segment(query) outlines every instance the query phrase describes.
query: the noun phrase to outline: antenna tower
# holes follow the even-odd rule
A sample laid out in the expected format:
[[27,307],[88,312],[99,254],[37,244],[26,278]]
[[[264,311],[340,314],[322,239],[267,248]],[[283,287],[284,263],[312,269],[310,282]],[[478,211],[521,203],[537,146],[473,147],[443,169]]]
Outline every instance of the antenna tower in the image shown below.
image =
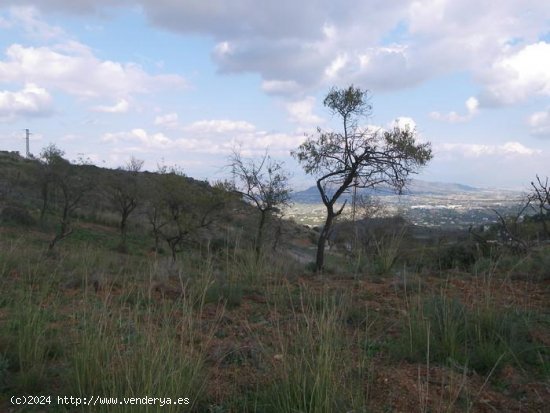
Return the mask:
[[30,147],[29,142],[30,132],[28,128],[26,130],[25,128],[26,138],[26,157],[29,158],[30,156]]

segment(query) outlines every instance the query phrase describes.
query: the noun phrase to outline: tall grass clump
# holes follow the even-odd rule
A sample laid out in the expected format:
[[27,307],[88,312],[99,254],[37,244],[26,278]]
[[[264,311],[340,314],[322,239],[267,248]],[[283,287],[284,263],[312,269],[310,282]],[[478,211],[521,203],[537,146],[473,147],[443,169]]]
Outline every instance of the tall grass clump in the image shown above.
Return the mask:
[[50,350],[49,331],[50,313],[44,302],[44,298],[40,293],[25,289],[14,291],[13,301],[8,305],[9,321],[4,327],[5,341],[2,345],[6,346],[4,360],[4,364],[9,365],[11,370],[16,370],[11,384],[15,392],[25,392],[40,391],[45,381]]
[[489,301],[468,308],[456,298],[448,298],[442,294],[427,298],[411,305],[402,321],[401,334],[398,340],[391,347],[394,355],[418,362],[428,361],[464,366],[477,372],[484,374],[500,368],[510,363],[522,368],[528,367],[534,364],[537,353],[536,346],[530,338],[528,321],[522,314],[509,310],[498,309]]
[[387,234],[377,237],[373,235],[373,239],[375,248],[374,265],[375,271],[379,274],[387,274],[392,269],[398,258],[402,247],[402,243],[406,232],[406,227],[404,226],[399,230],[395,230],[389,234]]
[[[280,354],[276,355],[273,361],[276,378],[269,389],[260,396],[257,407],[260,411],[288,413],[294,412],[325,413],[340,411],[352,411],[365,403],[365,398],[361,395],[362,376],[356,381],[352,380],[352,376],[357,374],[357,367],[352,358],[353,338],[346,338],[345,323],[345,309],[326,293],[321,306],[304,304],[302,314],[296,312],[290,326],[285,326],[286,334],[280,330]],[[311,302],[316,300],[305,300]]]
[[[198,411],[205,396],[207,379],[204,364],[204,349],[211,336],[210,332],[201,331],[200,314],[202,307],[196,308],[196,299],[182,297],[173,303],[167,304],[152,303],[145,308],[141,306],[113,309],[107,301],[102,308],[88,309],[80,314],[79,325],[80,330],[75,339],[71,360],[72,368],[71,383],[74,393],[82,397],[97,395],[104,397],[134,397],[189,398],[189,405],[165,405],[161,410],[167,412]],[[121,412],[157,411],[160,407],[156,405],[120,405],[90,406],[90,411]]]

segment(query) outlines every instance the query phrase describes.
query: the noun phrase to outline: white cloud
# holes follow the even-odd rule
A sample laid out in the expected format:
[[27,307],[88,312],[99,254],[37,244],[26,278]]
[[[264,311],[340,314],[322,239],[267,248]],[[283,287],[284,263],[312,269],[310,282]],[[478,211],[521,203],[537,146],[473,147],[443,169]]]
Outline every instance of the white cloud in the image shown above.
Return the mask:
[[323,119],[313,113],[314,108],[315,104],[315,98],[310,96],[304,99],[296,101],[288,102],[285,106],[287,111],[289,115],[289,120],[294,123],[301,125],[314,125],[322,123]]
[[[481,106],[521,102],[535,96],[548,96],[549,43],[540,40],[547,34],[550,11],[547,0],[503,0],[499,2],[472,0],[411,0],[380,2],[376,0],[351,0],[344,6],[329,0],[317,0],[264,2],[259,8],[254,0],[243,0],[198,2],[194,0],[168,1],[148,0],[3,0],[0,4],[17,6],[31,4],[43,11],[60,10],[75,13],[100,13],[109,7],[137,6],[152,25],[184,34],[208,35],[216,44],[211,55],[220,72],[257,73],[262,79],[262,89],[267,93],[296,97],[310,94],[317,88],[354,83],[375,91],[394,90],[413,86],[428,79],[450,73],[469,73],[481,90],[478,98]],[[440,119],[454,122],[463,121],[469,114],[439,114]],[[31,15],[31,28],[36,18]]]
[[263,80],[261,86],[262,90],[268,94],[283,95],[290,95],[297,94],[300,90],[300,85],[296,81],[290,80]]
[[96,13],[100,11],[102,7],[109,6],[121,6],[130,4],[135,2],[128,0],[80,0],[76,1],[72,0],[0,0],[0,6],[13,6],[17,7],[26,6],[36,7],[44,11],[58,11],[69,12],[79,14],[92,13]]
[[12,27],[12,23],[6,19],[1,16],[0,17],[0,29],[8,29]]
[[143,129],[139,128],[135,128],[128,132],[106,133],[101,137],[101,141],[110,143],[135,142],[142,144],[145,148],[154,148],[161,149],[169,147],[173,142],[172,140],[161,133],[149,133]]
[[0,120],[12,120],[19,117],[34,116],[46,116],[52,114],[53,99],[47,90],[29,82],[21,91],[14,92],[8,91],[0,91]]
[[10,17],[14,25],[21,28],[29,35],[40,40],[49,40],[57,38],[67,37],[67,35],[61,27],[50,25],[43,20],[39,11],[35,7],[29,6],[19,6],[10,8]]
[[190,150],[200,152],[222,154],[229,154],[236,147],[241,147],[244,155],[251,155],[261,153],[269,148],[271,153],[288,155],[289,150],[294,148],[300,144],[304,139],[303,134],[288,134],[259,130],[251,123],[244,121],[220,120],[204,120],[191,123],[183,128],[185,136],[175,141],[177,146],[186,150]]
[[488,156],[531,156],[541,154],[542,150],[530,148],[516,141],[513,141],[498,145],[455,143],[447,143],[435,145],[435,150],[436,156],[440,155],[444,156],[449,155],[453,156],[458,155],[469,158],[474,158]]
[[531,129],[531,133],[533,136],[546,137],[550,137],[550,109],[545,110],[547,111],[542,111],[533,113],[528,119],[528,124]]
[[462,115],[454,111],[445,114],[435,111],[430,113],[430,117],[436,120],[443,121],[451,123],[455,123],[466,122],[470,120],[477,114],[479,106],[479,102],[477,98],[471,97],[466,100],[465,105],[467,111],[466,114]]
[[130,106],[129,102],[125,99],[119,99],[118,102],[111,106],[99,105],[91,109],[98,112],[111,113],[127,113],[130,107]]
[[325,69],[324,73],[328,80],[334,80],[339,74],[342,69],[346,67],[349,59],[345,53],[337,56],[330,63]]
[[158,126],[165,128],[172,129],[177,128],[179,125],[178,114],[176,113],[168,113],[168,114],[156,116],[154,122],[155,125]]
[[17,44],[9,46],[5,53],[7,57],[0,62],[0,82],[31,82],[43,85],[51,89],[56,89],[81,98],[96,98],[123,99],[135,93],[145,93],[164,88],[180,88],[186,85],[182,77],[175,75],[149,75],[138,65],[134,63],[123,63],[98,59],[87,46],[77,42],[68,42],[52,47],[27,47]]
[[183,127],[169,136],[163,133],[151,132],[141,128],[135,128],[129,131],[105,133],[101,138],[102,142],[117,146],[113,150],[122,150],[121,145],[125,147],[127,151],[141,152],[158,151],[159,155],[168,150],[173,153],[179,150],[187,152],[222,155],[226,156],[236,147],[240,147],[244,155],[254,155],[262,153],[269,148],[271,153],[288,155],[290,149],[294,149],[305,139],[303,134],[289,134],[259,130],[249,122],[243,121],[221,120],[214,119],[197,121]]
[[216,134],[241,133],[247,133],[254,132],[256,128],[253,124],[245,121],[219,120],[200,120],[188,125],[184,129],[185,131],[201,135]]
[[489,69],[483,73],[482,77],[485,84],[485,90],[482,96],[482,103],[491,104],[512,104],[525,101],[534,96],[550,96],[550,43],[543,41],[528,45],[507,53],[497,59]]

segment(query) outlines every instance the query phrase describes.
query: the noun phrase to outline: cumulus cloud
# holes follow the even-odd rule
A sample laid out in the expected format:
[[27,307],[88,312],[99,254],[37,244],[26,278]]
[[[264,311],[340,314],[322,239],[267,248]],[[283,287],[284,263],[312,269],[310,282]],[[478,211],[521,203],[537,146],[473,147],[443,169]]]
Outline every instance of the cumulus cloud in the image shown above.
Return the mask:
[[295,95],[301,91],[300,85],[296,81],[290,80],[263,80],[261,86],[262,90],[268,94],[279,95]]
[[52,114],[53,105],[53,101],[51,96],[47,90],[29,82],[22,90],[14,92],[8,91],[0,91],[0,120],[6,121],[15,119],[19,117],[29,117],[46,116]]
[[482,78],[485,84],[485,88],[482,102],[488,104],[512,104],[522,102],[534,96],[550,96],[550,43],[541,41],[536,43],[527,45],[516,50],[509,52],[498,58],[488,70],[483,73]]
[[136,2],[129,0],[77,0],[79,1],[68,0],[0,0],[0,6],[22,6],[37,7],[45,11],[58,11],[69,12],[79,14],[98,13],[102,7],[109,6],[121,6],[131,4]]
[[539,137],[550,137],[550,109],[545,110],[547,111],[542,111],[533,113],[528,119],[528,124],[531,129],[531,135]]
[[227,155],[237,146],[241,147],[244,155],[262,154],[268,147],[272,153],[288,155],[289,150],[299,145],[304,139],[303,134],[289,134],[259,130],[249,122],[244,121],[220,120],[213,119],[197,121],[183,127],[169,136],[159,132],[151,132],[141,128],[137,128],[127,131],[105,133],[101,138],[102,142],[115,145],[131,145],[126,149],[137,152],[145,152],[153,150],[166,151],[181,151],[210,154]]
[[289,120],[294,123],[301,125],[316,125],[322,123],[323,119],[313,113],[315,102],[315,98],[310,96],[301,100],[288,102],[285,106],[287,111],[289,115]]
[[139,128],[135,128],[128,132],[105,133],[101,138],[101,142],[115,143],[128,142],[139,143],[146,148],[154,148],[161,149],[169,147],[172,143],[172,140],[161,133],[150,133],[143,129]]
[[254,125],[245,121],[237,121],[227,120],[205,120],[197,121],[185,126],[184,131],[195,134],[204,135],[217,134],[240,133],[247,133],[254,132],[256,129]]
[[0,62],[0,82],[32,82],[82,98],[123,98],[135,93],[144,93],[163,88],[183,87],[185,83],[184,79],[176,75],[149,75],[138,65],[134,63],[123,63],[99,59],[95,57],[89,48],[77,42],[73,42],[51,47],[27,47],[17,44],[9,46],[5,52],[6,58]]
[[10,8],[10,19],[13,23],[12,24],[23,29],[27,34],[34,38],[41,40],[50,40],[52,39],[66,37],[67,35],[63,29],[58,26],[54,26],[47,23],[41,18],[41,14],[35,7],[29,6],[19,6]]
[[12,23],[6,19],[1,16],[0,17],[0,29],[7,29],[11,27],[12,27]]
[[110,106],[102,105],[95,106],[95,107],[91,109],[98,112],[111,113],[127,113],[130,107],[130,106],[129,102],[125,99],[119,99],[118,102],[113,105]]
[[[264,2],[260,8],[254,0],[246,0],[198,2],[194,0],[168,1],[148,0],[34,0],[1,0],[0,5],[33,5],[43,10],[59,10],[76,13],[98,13],[109,7],[139,6],[151,24],[179,33],[207,35],[216,42],[211,55],[221,72],[255,72],[262,77],[262,89],[268,93],[293,96],[310,94],[315,88],[356,83],[376,91],[393,90],[412,86],[433,77],[453,72],[469,72],[480,87],[479,101],[481,105],[516,103],[537,95],[548,96],[548,44],[541,40],[548,30],[550,11],[546,0],[501,0],[496,8],[494,2],[473,0],[423,0],[387,1],[382,4],[377,0],[349,0],[345,6],[329,0],[317,0]],[[447,114],[440,117],[450,121],[460,121],[465,115]]]
[[179,125],[178,114],[176,113],[170,113],[162,115],[156,116],[154,120],[154,124],[161,127],[171,129],[177,128]]
[[461,115],[454,111],[445,114],[435,111],[431,112],[430,115],[431,118],[437,120],[451,123],[455,123],[466,122],[470,120],[477,114],[479,106],[479,102],[477,98],[471,97],[466,100],[465,104],[466,110],[466,114]]
[[500,145],[475,144],[457,143],[447,143],[436,145],[435,150],[436,154],[447,155],[445,154],[460,155],[469,158],[476,158],[486,156],[531,156],[541,154],[541,150],[527,147],[519,142],[511,141]]
[[[436,0],[398,2],[390,1],[379,7],[376,1],[353,0],[345,8],[326,0],[297,2],[285,0],[255,8],[252,0],[237,0],[229,5],[219,0],[208,6],[200,6],[190,1],[163,3],[141,0],[145,13],[154,24],[182,33],[196,32],[213,36],[219,42],[212,55],[222,72],[257,72],[263,77],[265,91],[286,94],[297,85],[305,91],[334,84],[359,83],[377,91],[403,88],[451,71],[471,71],[483,90],[490,94],[497,88],[491,81],[510,55],[510,44],[516,43],[521,47],[532,45],[546,32],[550,11],[545,0],[530,0],[519,3],[513,0],[504,0],[495,8],[492,2]],[[504,74],[503,84],[518,74],[523,78],[524,68],[520,67],[517,73],[509,72]],[[527,88],[525,94],[533,93],[534,89]]]

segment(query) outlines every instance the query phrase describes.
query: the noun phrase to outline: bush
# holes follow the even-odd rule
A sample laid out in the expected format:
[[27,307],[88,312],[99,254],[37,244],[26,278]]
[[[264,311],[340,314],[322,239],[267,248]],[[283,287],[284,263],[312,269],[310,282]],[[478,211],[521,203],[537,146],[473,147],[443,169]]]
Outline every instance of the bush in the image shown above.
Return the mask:
[[446,246],[439,250],[438,259],[439,268],[443,270],[457,268],[467,270],[471,268],[471,266],[475,264],[478,258],[478,253],[475,244],[472,242],[464,242]]
[[0,214],[0,222],[8,223],[17,225],[26,226],[33,226],[36,222],[30,214],[27,209],[21,206],[11,205],[5,207]]
[[407,358],[411,361],[424,362],[429,358],[433,362],[450,362],[454,365],[458,364],[472,369],[481,374],[485,374],[508,363],[514,363],[522,368],[537,364],[538,350],[529,333],[529,327],[525,318],[513,311],[501,311],[487,305],[480,306],[470,310],[457,300],[434,295],[411,310],[403,324],[400,338],[393,346],[394,355]]

